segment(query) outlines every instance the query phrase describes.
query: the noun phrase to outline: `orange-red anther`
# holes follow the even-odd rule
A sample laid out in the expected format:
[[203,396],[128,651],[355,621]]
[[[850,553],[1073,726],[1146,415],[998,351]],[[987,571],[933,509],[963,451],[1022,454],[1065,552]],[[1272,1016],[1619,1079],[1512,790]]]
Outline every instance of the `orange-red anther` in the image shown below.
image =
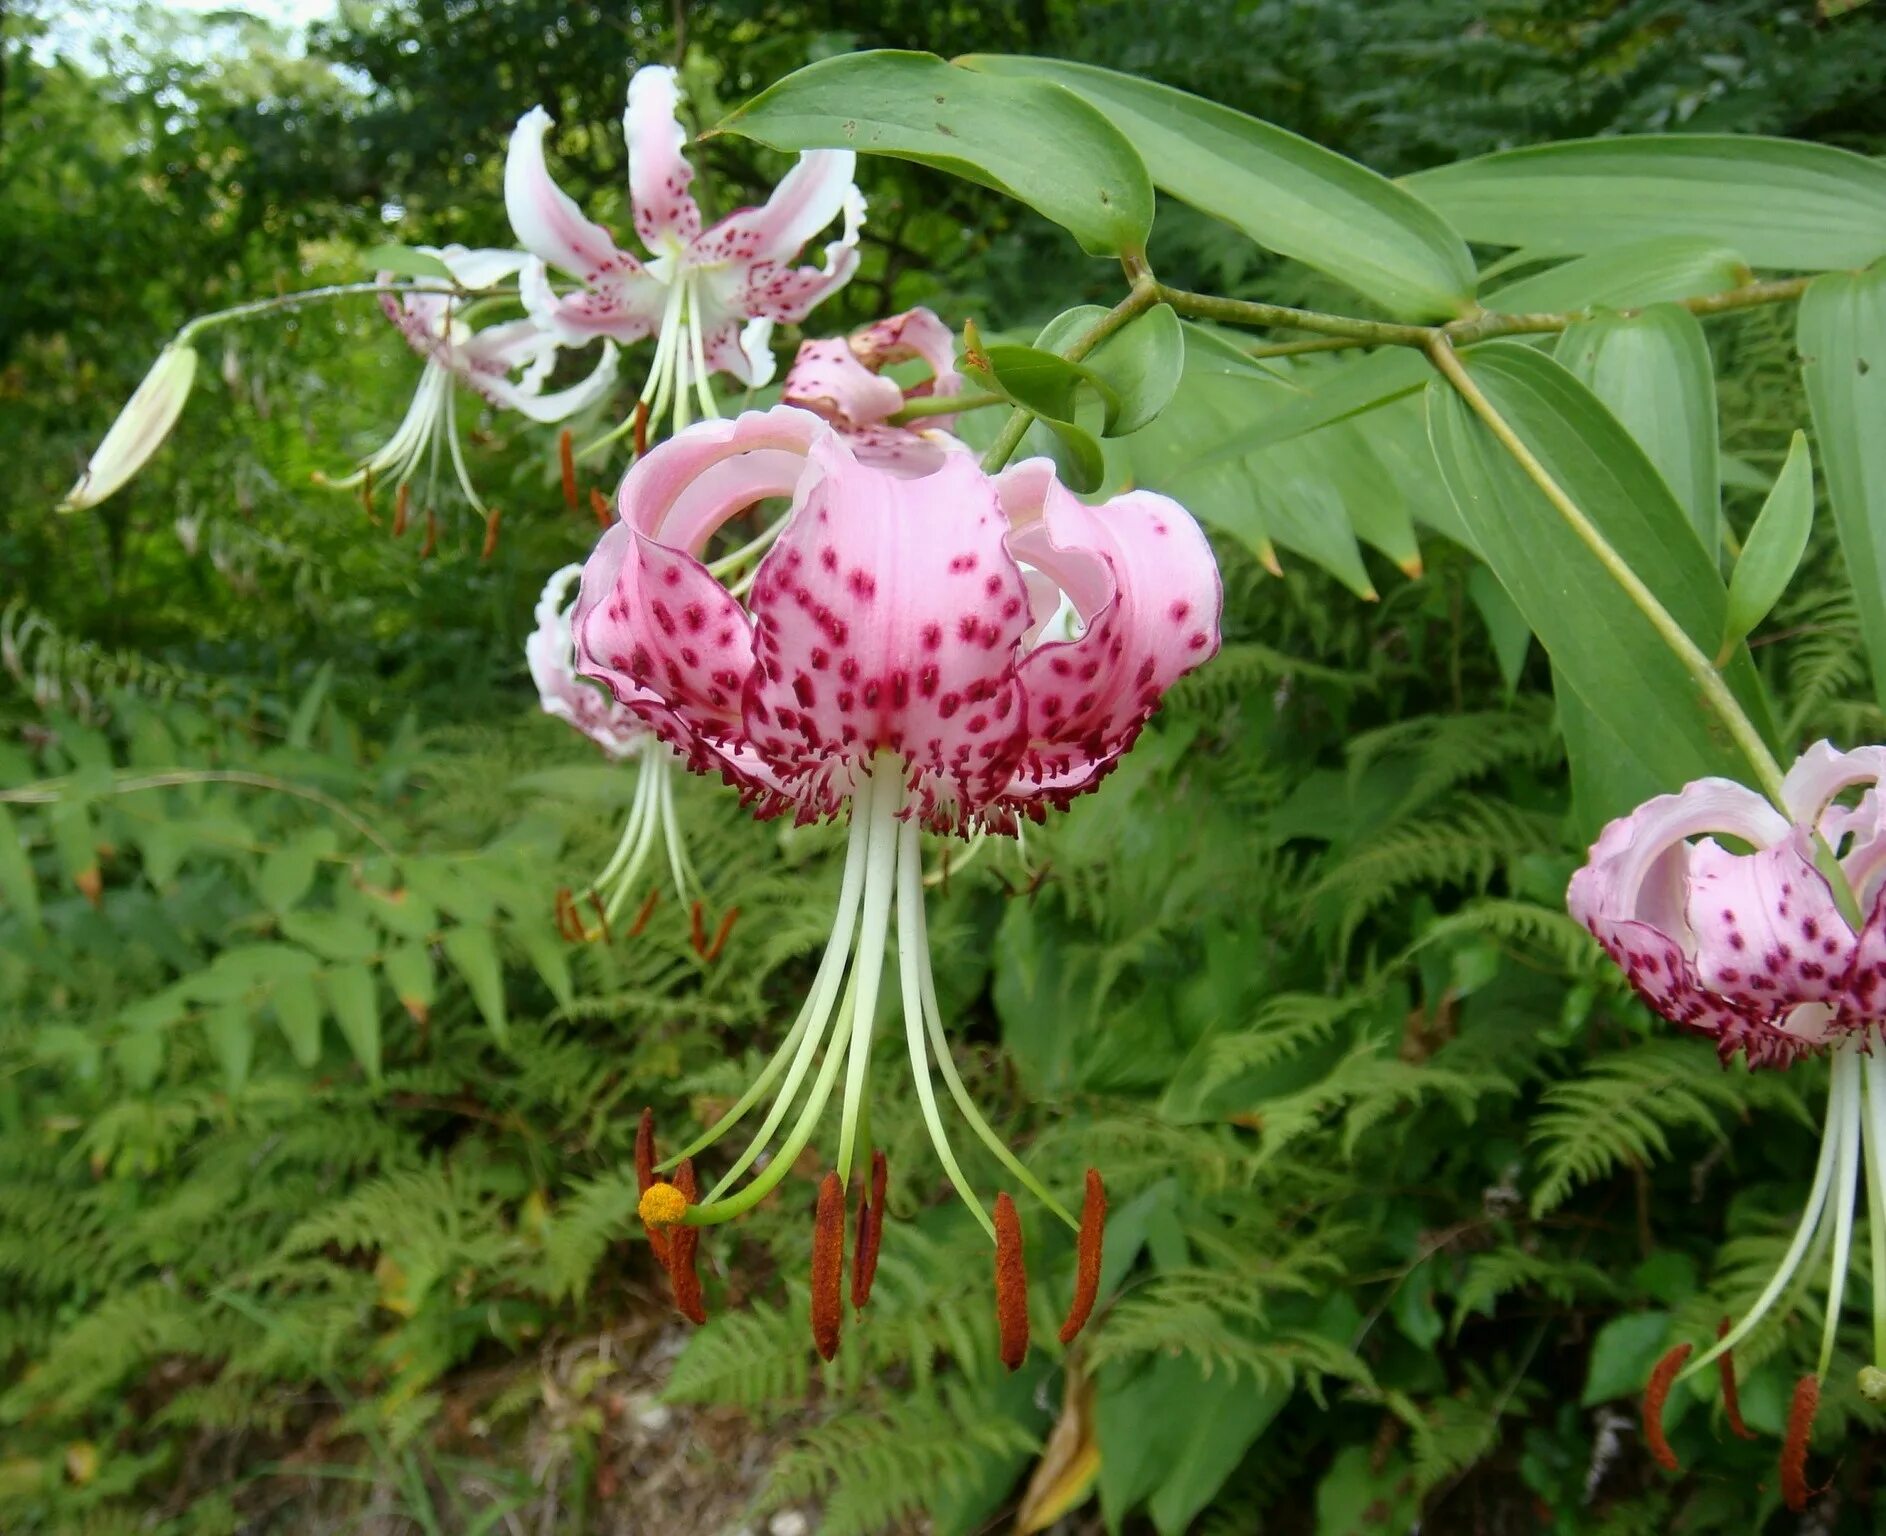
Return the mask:
[[638,460],[647,452],[647,437],[648,407],[646,401],[638,401],[634,415],[633,441],[634,457]]
[[[652,1108],[645,1107],[639,1119],[635,1143],[635,1162],[638,1190],[638,1195],[645,1194],[656,1181],[655,1165],[658,1160],[654,1135]],[[650,1225],[647,1230],[651,1250],[658,1261],[666,1267],[669,1261],[669,1232]]]
[[568,887],[558,887],[555,898],[555,918],[559,933],[568,942],[577,942],[580,937],[580,930],[573,931],[574,916],[572,904],[572,893]]
[[658,888],[650,891],[627,932],[629,937],[638,937],[645,929],[660,899],[660,892]]
[[817,1202],[811,1265],[811,1328],[816,1349],[822,1358],[830,1362],[839,1347],[842,1318],[841,1283],[844,1265],[845,1191],[836,1172],[828,1172],[822,1181]]
[[[700,1231],[699,1227],[681,1224],[669,1230],[666,1262],[677,1310],[698,1326],[706,1321],[703,1295],[696,1267]],[[691,1205],[697,1198],[698,1188],[691,1159],[683,1159],[677,1167],[672,1183]]]
[[398,485],[396,491],[394,519],[391,528],[391,535],[396,539],[402,537],[407,528],[410,506],[408,483],[402,481]]
[[375,514],[374,497],[374,474],[370,467],[363,471],[361,498],[364,512],[369,521],[377,526],[378,520]]
[[1027,1303],[1027,1281],[1023,1251],[1023,1237],[1018,1214],[1010,1196],[1005,1191],[997,1196],[994,1212],[995,1240],[995,1281],[1001,1360],[1010,1371],[1018,1369],[1026,1357],[1029,1340],[1029,1325]]
[[[1731,1431],[1739,1439],[1752,1440],[1758,1437],[1748,1428],[1742,1418],[1739,1405],[1739,1396],[1731,1350],[1724,1349],[1718,1357],[1718,1369],[1723,1406]],[[1731,1327],[1731,1319],[1725,1318],[1720,1322],[1717,1334],[1718,1341],[1727,1336]]]
[[592,486],[589,492],[591,508],[599,527],[606,530],[613,522],[613,512],[609,500],[599,488]]
[[874,1150],[872,1161],[872,1182],[868,1198],[861,1199],[858,1210],[856,1236],[851,1279],[850,1299],[854,1308],[861,1310],[867,1303],[874,1281],[882,1235],[887,1184],[887,1160],[882,1150]]
[[497,548],[502,514],[501,509],[493,507],[487,513],[485,534],[480,556],[481,561],[488,561]]
[[606,906],[598,892],[590,891],[589,901],[598,918],[600,935],[605,944],[611,943],[612,939]]
[[705,957],[706,941],[702,901],[696,899],[691,903],[690,916],[690,945],[699,956]]
[[1790,1511],[1798,1513],[1804,1509],[1810,1496],[1806,1473],[1806,1462],[1813,1423],[1817,1411],[1820,1389],[1818,1378],[1811,1374],[1801,1378],[1796,1384],[1791,1402],[1780,1460],[1781,1484],[1785,1502]]
[[420,559],[427,559],[435,552],[437,543],[437,521],[435,511],[430,506],[426,510],[426,532],[424,541],[418,553]]
[[701,958],[706,962],[711,963],[716,960],[721,952],[734,925],[740,915],[740,908],[731,906],[722,916],[712,940],[701,952]]
[[563,496],[567,506],[574,511],[579,505],[578,490],[571,429],[565,428],[560,432],[558,442]]
[[1071,1343],[1088,1321],[1097,1299],[1102,1259],[1104,1230],[1107,1211],[1107,1200],[1101,1178],[1096,1170],[1088,1168],[1085,1177],[1085,1187],[1077,1246],[1077,1272],[1075,1290],[1068,1314],[1059,1332],[1061,1344]]
[[1655,1460],[1669,1472],[1681,1471],[1681,1463],[1664,1435],[1662,1423],[1664,1407],[1677,1375],[1692,1351],[1691,1344],[1685,1343],[1673,1347],[1658,1362],[1651,1374],[1645,1390],[1643,1402],[1643,1432],[1646,1445]]

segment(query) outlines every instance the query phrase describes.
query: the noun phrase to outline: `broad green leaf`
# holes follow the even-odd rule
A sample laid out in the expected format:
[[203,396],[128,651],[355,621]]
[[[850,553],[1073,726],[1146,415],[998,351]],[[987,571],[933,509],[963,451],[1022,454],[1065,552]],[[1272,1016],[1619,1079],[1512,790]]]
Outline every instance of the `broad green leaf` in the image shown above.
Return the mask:
[[118,1038],[112,1049],[113,1056],[128,1085],[137,1093],[148,1092],[155,1083],[162,1070],[167,1048],[167,1036],[163,1030],[155,1028],[132,1029]]
[[1833,274],[1816,280],[1806,291],[1799,311],[1797,341],[1827,492],[1848,570],[1873,676],[1876,699],[1886,704],[1886,270],[1886,266],[1856,274]]
[[395,243],[376,245],[360,254],[360,262],[364,268],[377,274],[383,272],[410,278],[439,278],[452,281],[452,273],[440,258],[415,248]]
[[[1429,429],[1442,472],[1477,547],[1544,645],[1567,688],[1617,736],[1617,749],[1644,781],[1668,790],[1709,773],[1746,779],[1750,768],[1684,668],[1617,580],[1471,408],[1444,380],[1435,380],[1428,393]],[[1463,361],[1495,411],[1615,553],[1645,582],[1677,623],[1707,655],[1722,633],[1727,598],[1717,568],[1655,468],[1617,420],[1566,370],[1530,346],[1500,341],[1477,349]],[[1724,674],[1760,729],[1768,715],[1751,663],[1742,651]]]
[[398,999],[409,1013],[422,1018],[432,1005],[436,994],[434,969],[430,947],[422,942],[392,946],[381,958],[384,972]]
[[0,895],[28,930],[38,931],[41,919],[39,899],[33,871],[20,836],[19,828],[6,806],[0,804]]
[[[1117,402],[1114,418],[1107,424],[1105,436],[1126,436],[1141,429],[1165,409],[1178,387],[1186,367],[1185,329],[1169,305],[1160,304],[1136,317],[1081,360],[1094,376],[1112,390]],[[1075,307],[1050,321],[1035,340],[1037,349],[1059,353],[1109,311],[1092,305]]]
[[317,961],[305,950],[289,944],[264,942],[239,945],[220,952],[205,971],[187,979],[191,996],[206,1002],[232,1001],[249,998],[250,994],[305,987],[319,967]]
[[958,67],[928,53],[881,50],[842,54],[816,62],[785,77],[723,120],[714,132],[732,132],[781,150],[845,148],[924,163],[1012,196],[1068,230],[1091,256],[1143,252],[1153,217],[1153,191],[1144,166],[1129,140],[1103,114],[1071,92],[1044,81],[1001,77]]
[[334,851],[337,841],[332,828],[320,827],[303,831],[264,857],[257,873],[257,889],[266,905],[278,914],[287,912],[299,903],[311,886],[320,860]]
[[1682,236],[1666,236],[1600,250],[1502,286],[1483,298],[1487,309],[1507,313],[1576,311],[1598,306],[1628,308],[1712,294],[1746,283],[1752,274],[1739,256],[1713,240]]
[[231,1092],[238,1092],[247,1082],[253,1058],[254,1038],[249,1009],[237,1004],[227,1004],[208,1011],[202,1021],[207,1040],[222,1072],[226,1085]]
[[1531,630],[1523,614],[1488,568],[1483,565],[1472,568],[1467,577],[1467,590],[1487,629],[1509,701],[1514,695],[1530,650]]
[[1718,434],[1714,366],[1700,320],[1682,307],[1664,304],[1630,317],[1604,312],[1567,330],[1559,341],[1555,356],[1605,405],[1645,451],[1696,528],[1704,549],[1714,556],[1721,546]]
[[1091,389],[1103,408],[1103,430],[1110,433],[1120,411],[1121,397],[1112,384],[1085,362],[1073,362],[1044,347],[1000,342],[968,353],[963,363],[964,372],[1017,405],[1049,420],[1074,420],[1083,388]]
[[312,984],[279,988],[272,994],[270,999],[277,1023],[297,1063],[304,1068],[312,1068],[320,1058],[322,1010],[321,994]]
[[370,1081],[377,1084],[380,1080],[382,1050],[379,1005],[373,972],[362,963],[333,966],[323,974],[322,979],[331,1011],[344,1038]]
[[523,920],[515,923],[510,931],[559,1005],[567,1009],[575,1000],[566,942],[546,920]]
[[1195,375],[1217,374],[1264,382],[1286,381],[1286,375],[1265,360],[1252,356],[1239,341],[1208,326],[1188,321],[1181,321],[1185,347],[1184,366],[1188,373]]
[[1814,504],[1812,465],[1805,434],[1795,431],[1786,461],[1743,547],[1731,577],[1722,653],[1728,655],[1764,620],[1785,591],[1797,568],[1811,533]]
[[1649,1375],[1668,1344],[1673,1320],[1668,1312],[1629,1313],[1612,1319],[1600,1328],[1593,1340],[1586,1383],[1580,1402],[1586,1408],[1616,1399],[1641,1397]]
[[330,960],[356,962],[372,959],[379,947],[376,937],[369,925],[354,915],[319,909],[287,911],[279,920],[283,935]]
[[1053,59],[972,55],[963,62],[1006,78],[1023,77],[1061,83],[1098,107],[1140,152],[1158,188],[1245,233],[1259,244],[1333,276],[1401,318],[1420,320],[1451,318],[1469,307],[1476,276],[1466,245],[1441,217],[1405,189],[1348,159],[1266,122],[1173,88],[1100,68]]
[[1099,489],[1105,478],[1105,459],[1098,435],[1076,416],[1088,416],[1102,431],[1118,414],[1119,398],[1110,386],[1085,367],[1038,348],[1014,344],[997,344],[971,353],[964,363],[964,374],[1030,413],[1046,435],[1061,478],[1074,490],[1083,494]]
[[1820,271],[1862,266],[1886,254],[1886,165],[1832,146],[1755,136],[1663,134],[1573,141],[1500,152],[1415,174],[1402,181],[1471,241],[1525,249],[1539,255],[1577,255],[1669,235],[1712,241],[1737,251],[1752,267]]
[[333,662],[323,662],[297,706],[287,728],[286,743],[290,748],[305,749],[309,746],[322,707],[326,700],[334,675]]
[[508,1020],[502,974],[491,931],[485,929],[460,926],[448,930],[441,939],[441,946],[446,956],[464,979],[476,1005],[499,1043],[504,1043],[508,1034]]
[[1289,388],[1279,389],[1260,384],[1251,392],[1248,409],[1233,431],[1222,438],[1206,437],[1201,431],[1195,452],[1201,464],[1242,457],[1249,452],[1382,407],[1421,389],[1433,374],[1422,354],[1410,348],[1392,347],[1317,366],[1301,365],[1285,373]]

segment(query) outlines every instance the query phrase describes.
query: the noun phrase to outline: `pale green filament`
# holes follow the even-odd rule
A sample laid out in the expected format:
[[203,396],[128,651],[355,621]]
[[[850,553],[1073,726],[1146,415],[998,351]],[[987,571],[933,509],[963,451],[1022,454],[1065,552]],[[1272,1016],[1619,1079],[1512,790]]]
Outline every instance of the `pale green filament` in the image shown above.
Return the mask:
[[[929,955],[927,925],[919,905],[915,948],[920,968],[921,1002],[932,1049],[939,1069],[961,1114],[992,1154],[1031,1193],[1072,1229],[1079,1232],[1080,1223],[1028,1170],[987,1123],[976,1106],[957,1071],[944,1032]],[[922,870],[914,826],[909,830],[910,840],[908,862],[912,870]]]
[[1845,1070],[1858,1071],[1850,1051],[1840,1051],[1835,1054],[1829,1093],[1827,1122],[1808,1202],[1793,1239],[1780,1265],[1753,1307],[1716,1344],[1688,1364],[1678,1379],[1684,1379],[1702,1369],[1739,1343],[1760,1322],[1788,1286],[1815,1235],[1827,1201],[1842,1137],[1840,1118],[1843,1102],[1842,1088]]
[[1861,1073],[1858,1056],[1850,1046],[1839,1053],[1849,1063],[1844,1069],[1836,1062],[1835,1075],[1843,1105],[1839,1112],[1841,1141],[1834,1198],[1834,1243],[1822,1340],[1816,1375],[1824,1379],[1832,1361],[1850,1262],[1853,1216],[1862,1140]]
[[887,930],[894,890],[899,836],[896,817],[904,802],[899,760],[881,753],[872,764],[871,777],[862,792],[863,807],[854,798],[854,816],[862,810],[868,829],[869,845],[862,923],[853,967],[856,1003],[851,1022],[848,1066],[836,1166],[841,1182],[848,1186],[860,1104],[866,1081]]
[[742,1097],[705,1133],[661,1165],[665,1169],[706,1149],[739,1122],[771,1085],[790,1058],[794,1070],[751,1145],[731,1172],[720,1181],[710,1198],[728,1186],[764,1148],[792,1100],[817,1047],[816,1039],[801,1047],[811,1021],[818,1016],[821,1031],[846,960],[864,878],[866,838],[855,830],[848,846],[836,916],[812,988],[790,1031],[770,1062]]
[[913,822],[900,832],[898,884],[898,947],[905,1031],[913,1077],[923,1117],[939,1161],[960,1198],[971,1209],[993,1242],[994,1224],[964,1177],[946,1136],[936,1102],[924,1042],[921,961],[925,948],[923,900],[917,830]]
[[700,888],[687,857],[684,841],[681,837],[674,803],[673,776],[668,771],[668,760],[665,756],[661,761],[658,793],[661,821],[665,834],[671,873],[679,896],[684,900],[699,894]]
[[1886,1066],[1876,1053],[1863,1056],[1867,1109],[1866,1139],[1871,1267],[1873,1291],[1873,1363],[1886,1362]]

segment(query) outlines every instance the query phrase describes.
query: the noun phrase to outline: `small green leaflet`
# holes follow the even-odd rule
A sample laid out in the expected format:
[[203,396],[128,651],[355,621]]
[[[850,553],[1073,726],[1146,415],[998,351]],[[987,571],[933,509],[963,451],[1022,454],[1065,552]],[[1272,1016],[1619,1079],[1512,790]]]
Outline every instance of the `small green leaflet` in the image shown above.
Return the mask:
[[1720,666],[1749,634],[1764,620],[1785,591],[1800,562],[1813,526],[1814,492],[1811,460],[1805,433],[1795,431],[1786,460],[1745,543],[1730,582],[1724,636],[1718,660]]

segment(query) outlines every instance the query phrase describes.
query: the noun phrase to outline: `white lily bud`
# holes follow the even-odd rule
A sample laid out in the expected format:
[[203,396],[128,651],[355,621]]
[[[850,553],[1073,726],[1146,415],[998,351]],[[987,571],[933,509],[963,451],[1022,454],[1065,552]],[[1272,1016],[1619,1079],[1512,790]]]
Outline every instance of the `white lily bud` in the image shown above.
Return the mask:
[[96,506],[118,490],[144,466],[171,431],[190,393],[198,361],[197,353],[187,343],[177,342],[165,348],[90,459],[84,472],[57,508],[64,513]]

